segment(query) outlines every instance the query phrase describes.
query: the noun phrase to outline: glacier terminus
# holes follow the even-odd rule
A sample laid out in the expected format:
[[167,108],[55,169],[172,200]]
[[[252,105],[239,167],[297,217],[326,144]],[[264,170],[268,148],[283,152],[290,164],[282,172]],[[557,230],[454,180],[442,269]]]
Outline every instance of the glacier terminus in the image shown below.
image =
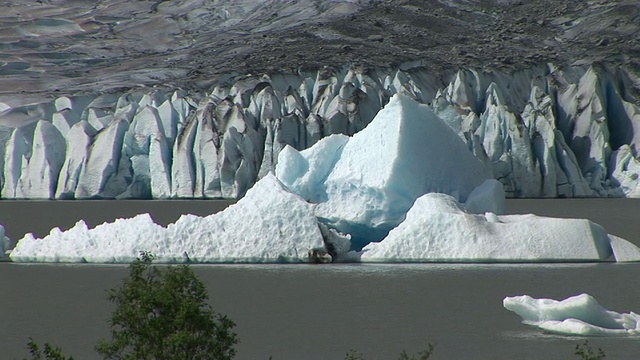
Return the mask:
[[506,75],[497,71],[461,70],[445,78],[420,69],[363,72],[349,67],[286,75],[242,76],[218,85],[205,94],[189,94],[183,90],[150,89],[100,95],[62,96],[52,102],[0,107],[0,166],[0,197],[12,199],[241,198],[256,181],[275,169],[280,151],[288,145],[301,152],[330,134],[352,135],[366,127],[394,94],[400,93],[429,106],[465,143],[467,148],[481,161],[490,165],[490,176],[501,182],[507,197],[640,197],[640,165],[637,160],[639,108],[631,99],[633,77],[628,73],[602,65],[565,69],[549,64]]

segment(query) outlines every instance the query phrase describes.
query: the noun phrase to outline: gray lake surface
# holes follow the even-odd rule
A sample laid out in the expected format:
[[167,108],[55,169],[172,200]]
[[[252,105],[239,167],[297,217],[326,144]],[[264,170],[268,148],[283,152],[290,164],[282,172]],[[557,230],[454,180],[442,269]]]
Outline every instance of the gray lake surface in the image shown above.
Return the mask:
[[[193,268],[207,285],[213,307],[236,321],[240,341],[237,359],[342,359],[351,348],[362,352],[367,359],[396,359],[400,351],[417,352],[431,343],[435,345],[434,359],[573,359],[575,346],[586,338],[547,334],[522,324],[520,318],[502,307],[502,298],[521,294],[559,299],[582,293],[592,294],[605,308],[620,312],[640,312],[640,264],[444,264],[368,265],[348,264],[320,265],[198,265]],[[98,339],[109,335],[107,319],[113,308],[106,300],[105,290],[116,286],[127,273],[126,265],[87,265],[17,264],[0,262],[0,359],[20,359],[28,355],[25,345],[29,338],[58,345],[77,359],[99,359],[92,349]],[[229,204],[215,201],[57,201],[43,202],[2,200],[0,204],[0,221],[14,240],[31,230],[41,237],[53,226],[69,227],[82,217],[91,225],[140,212],[149,212],[160,223],[173,221],[184,212],[203,214],[218,211]],[[585,217],[600,223],[610,232],[638,244],[640,231],[640,201],[628,199],[580,199],[540,200],[508,200],[508,212],[570,217]],[[586,339],[594,349],[602,348],[610,359],[640,359],[640,338],[599,337]]]

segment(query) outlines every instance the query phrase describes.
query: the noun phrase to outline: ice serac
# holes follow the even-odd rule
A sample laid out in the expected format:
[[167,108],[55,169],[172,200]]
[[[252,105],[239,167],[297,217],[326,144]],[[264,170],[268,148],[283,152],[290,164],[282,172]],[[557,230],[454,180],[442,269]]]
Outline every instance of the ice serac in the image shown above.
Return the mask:
[[49,199],[54,197],[56,190],[59,174],[64,162],[66,150],[66,142],[64,138],[57,128],[52,123],[42,120],[38,122],[34,131],[32,147],[29,160],[25,167],[23,163],[23,170],[16,188],[16,196],[23,198],[32,198]]
[[541,176],[539,165],[532,155],[531,140],[522,119],[511,112],[504,102],[500,91],[496,84],[492,83],[486,90],[486,107],[480,118],[480,125],[476,133],[491,161],[493,170],[493,176],[503,183],[506,192],[512,197],[535,196],[541,191]]
[[[592,189],[600,196],[620,196],[623,192],[627,196],[633,196],[635,189],[630,183],[624,180],[625,167],[628,163],[625,158],[625,153],[630,153],[635,158],[638,154],[640,109],[631,93],[626,91],[621,84],[625,82],[625,77],[617,72],[613,72],[600,65],[593,65],[581,76],[577,82],[564,87],[558,94],[557,108],[558,118],[558,128],[562,131],[580,166],[582,173]],[[635,104],[627,100],[634,100]],[[624,164],[618,165],[621,160]]]
[[640,161],[635,157],[631,148],[629,145],[623,145],[611,154],[609,158],[609,177],[613,188],[609,193],[614,196],[640,197]]
[[420,104],[404,95],[395,95],[366,128],[356,134],[342,145],[340,138],[318,142],[318,149],[311,148],[298,154],[289,147],[275,171],[286,185],[308,200],[317,202],[316,215],[325,223],[343,233],[351,234],[356,249],[371,241],[379,241],[393,228],[401,222],[416,198],[428,192],[438,192],[452,194],[464,202],[473,189],[491,177],[490,172],[470,151],[456,133],[434,114],[428,106]]
[[150,139],[149,160],[150,181],[152,198],[168,198],[171,194],[171,150],[169,146],[168,141],[162,134],[159,134]]
[[[118,170],[121,186],[127,188],[117,196],[119,197],[132,198],[151,198],[153,193],[151,178],[150,157],[151,143],[158,141],[163,141],[165,131],[158,111],[153,107],[147,105],[138,109],[132,120],[123,140],[123,148],[121,154]],[[155,158],[154,165],[164,160]],[[157,169],[153,169],[153,173],[157,175]],[[160,167],[163,171],[166,166]],[[110,183],[115,184],[116,180]],[[154,155],[160,155],[155,152]]]
[[385,239],[378,243],[372,243],[363,248],[361,258],[362,262],[505,262],[602,261],[607,259],[613,254],[607,233],[602,227],[587,220],[549,218],[532,215],[507,215],[499,216],[489,212],[482,215],[470,214],[451,195],[431,193],[418,198],[403,222],[390,232]]
[[82,119],[83,112],[87,105],[91,102],[92,98],[89,96],[78,96],[74,97],[62,96],[55,100],[53,106],[55,110],[51,118],[51,122],[58,130],[63,137],[66,137],[69,130]]
[[17,262],[78,262],[117,263],[130,262],[138,256],[141,251],[149,251],[155,254],[160,262],[231,262],[274,263],[307,261],[309,250],[323,247],[323,235],[313,211],[314,205],[308,203],[296,195],[285,190],[275,176],[269,174],[248,191],[245,197],[222,212],[204,217],[185,215],[165,228],[154,223],[148,213],[128,219],[121,219],[89,229],[82,221],[64,232],[55,227],[44,239],[36,239],[30,233],[19,241],[9,257]]
[[539,87],[533,86],[530,99],[526,105],[522,115],[523,120],[528,130],[531,141],[533,160],[540,164],[541,182],[540,196],[545,197],[582,197],[594,195],[583,175],[573,153],[566,143],[562,134],[556,127],[556,116],[553,109],[554,100],[549,95],[544,93]]
[[106,187],[107,183],[112,177],[117,176],[118,166],[120,159],[122,146],[124,135],[129,125],[127,121],[122,119],[114,121],[95,135],[92,143],[89,148],[85,166],[82,169],[78,178],[78,184],[75,195],[76,198],[87,198],[98,197],[113,198],[117,195],[110,191]]
[[199,123],[198,130],[194,140],[195,180],[194,197],[222,197],[219,164],[220,135],[217,128],[214,115],[218,107],[222,107],[211,99],[207,99],[207,104],[200,109],[196,114]]
[[[219,89],[215,94],[202,100],[197,111],[187,119],[173,146],[173,156],[171,177],[173,197],[212,197],[241,198],[256,180],[263,154],[265,129],[260,125],[262,114],[260,108],[254,108],[252,112],[231,100],[235,97],[240,102],[245,102],[242,89],[236,88],[232,91],[240,92],[233,97],[229,91]],[[270,110],[264,113],[266,117],[270,116]]]
[[222,196],[228,198],[240,198],[252,186],[257,177],[260,166],[260,162],[263,157],[264,137],[260,124],[269,116],[266,112],[261,112],[257,115],[246,114],[239,105],[231,105],[217,121],[216,125],[224,135],[220,138],[219,167]]
[[96,133],[95,129],[86,121],[82,121],[72,126],[66,137],[67,147],[66,156],[59,175],[55,196],[56,198],[65,199],[73,198],[79,181],[80,174],[84,168],[87,159],[88,151],[93,137]]
[[13,131],[5,148],[4,159],[4,180],[2,188],[2,198],[14,198],[18,197],[17,188],[19,180],[21,176],[23,167],[27,165],[30,154],[30,145],[26,138],[22,129],[18,128]]
[[611,150],[609,142],[609,130],[607,126],[606,99],[606,82],[601,79],[596,69],[592,67],[582,76],[577,84],[572,84],[563,92],[558,95],[558,106],[560,115],[558,123],[561,130],[566,134],[567,142],[573,151],[586,179],[595,190],[601,193],[603,192],[602,185],[606,176],[606,161]]
[[527,295],[507,297],[503,300],[503,305],[506,309],[516,313],[522,318],[524,324],[533,326],[549,332],[567,335],[590,336],[640,336],[640,315],[633,312],[625,313],[619,313],[605,309],[591,296],[587,294],[581,294],[558,301],[551,299],[536,299]]
[[195,179],[194,159],[193,150],[194,140],[197,130],[197,119],[191,118],[180,131],[173,146],[172,155],[173,160],[171,167],[171,193],[172,197],[184,197],[189,198],[194,197]]

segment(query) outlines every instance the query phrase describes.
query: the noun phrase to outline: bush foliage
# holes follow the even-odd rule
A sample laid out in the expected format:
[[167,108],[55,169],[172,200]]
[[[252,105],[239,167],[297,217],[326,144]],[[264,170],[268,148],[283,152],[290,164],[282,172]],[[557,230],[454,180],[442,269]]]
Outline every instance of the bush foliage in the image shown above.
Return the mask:
[[[120,286],[108,291],[108,300],[116,305],[110,319],[111,340],[101,340],[94,349],[106,360],[229,360],[234,358],[235,354],[234,346],[238,343],[237,335],[231,331],[236,324],[228,318],[215,312],[208,303],[208,297],[205,285],[187,265],[161,267],[151,266],[154,256],[145,252],[129,266],[129,275]],[[32,360],[74,360],[63,355],[61,349],[46,343],[42,352],[36,342],[30,339],[28,346]]]
[[200,360],[208,359],[225,360],[232,359],[235,355],[234,345],[238,342],[236,334],[230,330],[236,325],[227,317],[216,313],[207,302],[208,298],[206,287],[187,265],[165,267],[165,271],[151,265],[154,256],[148,253],[143,253],[140,258],[131,264],[129,277],[118,287],[109,291],[108,300],[117,306],[110,319],[111,340],[101,340],[96,347],[96,351],[106,359],[167,360],[177,360],[181,359]]
[[[426,360],[430,358],[433,353],[434,349],[434,345],[428,344],[426,349],[417,353],[416,355],[410,355],[404,350],[399,354],[398,360]],[[344,360],[366,360],[363,354],[354,350],[350,350],[345,356]]]
[[27,346],[31,355],[31,360],[74,360],[74,357],[67,357],[63,354],[61,348],[53,346],[47,342],[44,346],[44,350],[41,350],[35,341],[31,337],[27,345]]
[[582,360],[603,360],[606,356],[605,352],[600,348],[598,348],[597,353],[592,349],[587,340],[583,342],[576,345],[576,350],[574,354]]

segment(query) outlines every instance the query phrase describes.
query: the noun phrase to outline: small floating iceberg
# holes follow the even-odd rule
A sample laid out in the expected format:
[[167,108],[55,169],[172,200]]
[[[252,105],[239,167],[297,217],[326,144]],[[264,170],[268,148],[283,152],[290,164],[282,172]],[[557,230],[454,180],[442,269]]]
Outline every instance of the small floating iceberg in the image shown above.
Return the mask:
[[640,315],[633,312],[625,313],[619,313],[605,309],[591,296],[587,294],[580,294],[560,301],[551,299],[536,299],[526,295],[511,297],[506,297],[503,301],[503,305],[506,309],[514,312],[522,318],[524,324],[530,325],[552,333],[577,336],[640,336]]

